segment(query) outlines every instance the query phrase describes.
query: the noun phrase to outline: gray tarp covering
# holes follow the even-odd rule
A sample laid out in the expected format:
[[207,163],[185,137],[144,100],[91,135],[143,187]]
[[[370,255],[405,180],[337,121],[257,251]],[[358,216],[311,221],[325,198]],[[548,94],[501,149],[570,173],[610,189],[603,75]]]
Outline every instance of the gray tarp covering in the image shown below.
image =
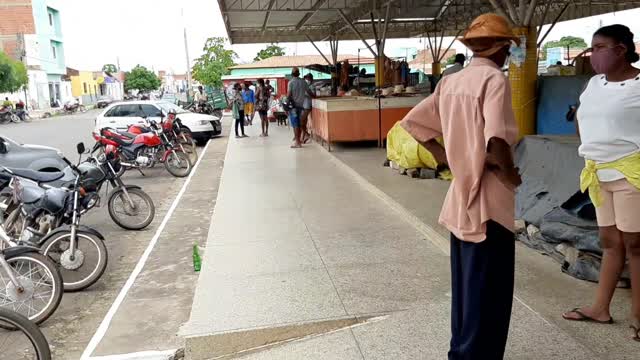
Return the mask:
[[531,136],[523,139],[518,145],[516,151],[516,164],[521,170],[523,182],[516,195],[516,218],[525,220],[526,224],[533,224],[539,231],[519,234],[518,239],[528,246],[551,256],[562,264],[562,270],[578,278],[597,282],[602,251],[599,245],[598,228],[595,220],[594,209],[587,195],[579,192],[579,176],[585,162],[578,155],[579,139],[575,136]]

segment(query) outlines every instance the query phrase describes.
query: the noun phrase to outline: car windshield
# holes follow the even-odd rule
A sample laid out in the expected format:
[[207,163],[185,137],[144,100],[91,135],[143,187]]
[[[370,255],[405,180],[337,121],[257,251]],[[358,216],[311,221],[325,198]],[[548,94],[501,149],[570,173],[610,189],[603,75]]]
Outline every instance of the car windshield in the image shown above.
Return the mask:
[[160,102],[159,101],[158,106],[160,106],[162,110],[168,113],[171,110],[175,110],[176,113],[185,113],[189,112],[179,106],[168,102]]

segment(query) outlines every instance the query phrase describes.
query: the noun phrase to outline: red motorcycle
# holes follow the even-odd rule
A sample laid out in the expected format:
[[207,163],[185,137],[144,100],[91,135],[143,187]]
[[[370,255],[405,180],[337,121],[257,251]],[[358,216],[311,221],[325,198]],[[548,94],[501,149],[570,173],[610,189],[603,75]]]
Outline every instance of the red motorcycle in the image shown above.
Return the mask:
[[136,125],[130,126],[127,132],[119,131],[108,128],[101,129],[99,133],[94,133],[94,138],[97,142],[94,151],[99,148],[103,149],[105,153],[115,152],[120,158],[123,169],[133,169],[152,168],[157,162],[164,163],[166,170],[176,177],[185,177],[189,175],[192,169],[192,165],[187,154],[174,147],[164,134],[157,132],[158,126],[152,119],[150,129]]

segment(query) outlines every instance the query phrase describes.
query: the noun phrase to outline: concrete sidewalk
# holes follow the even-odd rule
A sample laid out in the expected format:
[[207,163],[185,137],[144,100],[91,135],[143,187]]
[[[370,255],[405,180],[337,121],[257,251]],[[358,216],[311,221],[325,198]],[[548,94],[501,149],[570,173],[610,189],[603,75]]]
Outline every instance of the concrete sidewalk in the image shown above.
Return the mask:
[[[187,359],[239,358],[251,359],[444,359],[448,350],[450,286],[448,257],[442,250],[442,235],[406,219],[375,195],[341,163],[316,144],[297,150],[290,149],[291,130],[272,126],[270,138],[257,138],[258,126],[247,130],[251,138],[230,140],[217,201],[212,220],[202,273],[199,278],[190,320],[180,331],[186,338]],[[507,359],[595,359],[600,358],[518,299],[515,303]],[[440,206],[425,199],[425,206]]]

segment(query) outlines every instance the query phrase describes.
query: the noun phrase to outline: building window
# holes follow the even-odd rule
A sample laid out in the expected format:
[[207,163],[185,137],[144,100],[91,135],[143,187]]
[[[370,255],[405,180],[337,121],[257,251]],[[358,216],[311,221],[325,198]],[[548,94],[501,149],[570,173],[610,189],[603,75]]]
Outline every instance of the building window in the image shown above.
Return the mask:
[[48,17],[50,25],[50,26],[54,26],[53,14],[50,12],[48,13]]
[[85,83],[83,83],[84,94],[87,94],[88,90],[87,92],[87,84]]
[[51,46],[52,51],[52,55],[53,59],[57,59],[57,56],[56,47],[53,43]]

